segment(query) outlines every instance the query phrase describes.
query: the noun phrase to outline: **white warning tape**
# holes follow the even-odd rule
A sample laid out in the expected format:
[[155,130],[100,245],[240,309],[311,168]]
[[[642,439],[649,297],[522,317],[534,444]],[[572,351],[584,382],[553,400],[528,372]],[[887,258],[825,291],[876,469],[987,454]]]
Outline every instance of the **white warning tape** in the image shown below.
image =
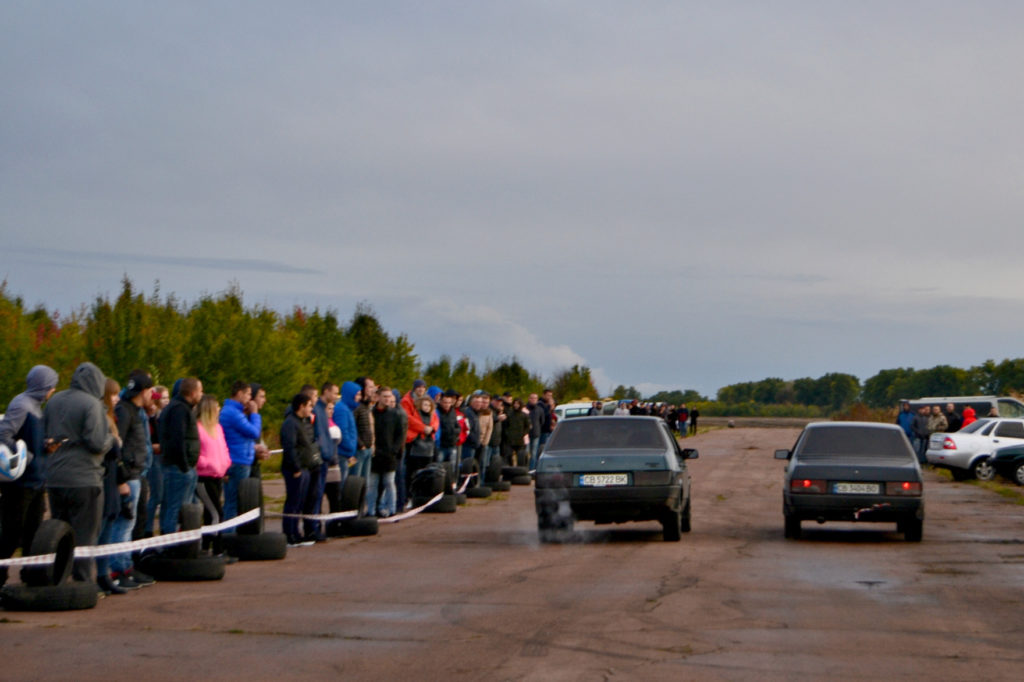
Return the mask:
[[339,512],[324,514],[288,514],[273,512],[265,512],[265,517],[284,518],[292,518],[317,521],[330,521],[342,519],[357,518],[359,515],[359,511],[351,511]]
[[[239,516],[215,525],[204,526],[199,529],[178,532],[135,541],[96,546],[87,546],[75,547],[74,555],[76,559],[108,556],[141,550],[167,546],[198,540],[204,535],[216,533],[239,526],[259,518],[260,509],[253,509]],[[0,566],[22,566],[45,565],[52,563],[57,558],[55,554],[25,556],[17,559],[0,560]]]
[[477,473],[465,474],[464,477],[465,479],[462,485],[456,492],[460,494],[465,493],[465,492],[469,485],[470,481],[479,475]]
[[395,523],[402,520],[410,518],[420,513],[428,507],[440,500],[443,496],[443,493],[439,493],[426,503],[420,507],[414,508],[400,514],[384,518],[379,518],[379,523]]

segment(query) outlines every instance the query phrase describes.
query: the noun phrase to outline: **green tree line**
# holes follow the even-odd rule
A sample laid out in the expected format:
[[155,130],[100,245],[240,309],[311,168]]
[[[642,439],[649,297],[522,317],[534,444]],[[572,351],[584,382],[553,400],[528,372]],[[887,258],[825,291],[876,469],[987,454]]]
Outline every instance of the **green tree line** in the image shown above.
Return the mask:
[[23,389],[26,373],[35,364],[48,364],[60,374],[60,388],[66,387],[76,366],[87,359],[122,383],[134,368],[150,371],[157,383],[169,386],[179,377],[199,376],[206,392],[226,398],[231,384],[238,379],[258,382],[266,388],[270,402],[282,408],[268,411],[270,423],[301,386],[308,383],[317,386],[327,380],[339,383],[364,375],[405,392],[421,375],[431,384],[467,393],[480,387],[491,392],[509,391],[520,397],[551,387],[560,401],[598,395],[587,367],[577,365],[560,371],[547,380],[525,367],[514,357],[479,367],[466,356],[454,362],[447,356],[423,366],[409,337],[387,333],[369,304],[359,303],[350,319],[343,322],[334,311],[306,310],[298,306],[286,316],[262,305],[246,305],[237,284],[216,295],[205,295],[188,305],[172,295],[162,296],[157,285],[149,296],[142,294],[126,276],[116,298],[102,296],[64,317],[40,307],[28,310],[20,298],[9,295],[6,282],[0,284],[0,411]]

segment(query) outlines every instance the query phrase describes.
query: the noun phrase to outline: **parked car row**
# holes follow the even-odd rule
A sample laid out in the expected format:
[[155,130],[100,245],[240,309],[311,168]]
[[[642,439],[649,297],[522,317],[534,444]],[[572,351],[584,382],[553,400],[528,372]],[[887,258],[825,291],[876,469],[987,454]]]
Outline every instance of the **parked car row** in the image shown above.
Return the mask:
[[1024,419],[1010,418],[987,418],[976,421],[955,433],[932,433],[926,455],[929,463],[937,467],[948,469],[956,480],[976,479],[985,481],[993,479],[997,473],[1024,486]]

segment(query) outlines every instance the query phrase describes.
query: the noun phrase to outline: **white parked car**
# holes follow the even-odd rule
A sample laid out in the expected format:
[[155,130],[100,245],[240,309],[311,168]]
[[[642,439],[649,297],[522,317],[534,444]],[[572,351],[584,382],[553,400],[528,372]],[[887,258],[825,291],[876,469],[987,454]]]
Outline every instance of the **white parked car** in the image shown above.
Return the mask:
[[955,480],[965,480],[971,478],[982,480],[991,480],[996,473],[989,459],[996,449],[1009,445],[1024,444],[1024,419],[991,418],[993,419],[981,419],[954,433],[935,433],[930,436],[927,457],[928,462],[935,466],[950,469]]

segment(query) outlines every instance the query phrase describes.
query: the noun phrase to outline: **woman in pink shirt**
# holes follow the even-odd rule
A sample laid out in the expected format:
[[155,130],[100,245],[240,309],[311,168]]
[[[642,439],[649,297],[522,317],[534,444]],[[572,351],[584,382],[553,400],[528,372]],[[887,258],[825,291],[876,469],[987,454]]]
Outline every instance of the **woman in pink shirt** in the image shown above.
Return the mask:
[[[198,482],[196,493],[204,507],[204,526],[220,523],[223,513],[222,499],[224,478],[231,463],[230,456],[222,427],[219,422],[220,406],[215,396],[207,394],[202,397],[199,403],[198,429],[200,445],[200,451],[197,466]],[[221,544],[218,536],[214,536],[212,541],[214,554],[221,554]],[[203,548],[209,547],[211,543],[211,536],[203,536]]]

